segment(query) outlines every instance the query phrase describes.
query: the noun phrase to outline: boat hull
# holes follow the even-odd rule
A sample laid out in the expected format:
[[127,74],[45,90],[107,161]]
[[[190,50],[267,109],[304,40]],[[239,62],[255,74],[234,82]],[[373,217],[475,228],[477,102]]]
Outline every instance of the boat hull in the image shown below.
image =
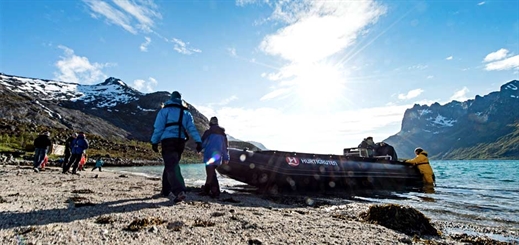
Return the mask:
[[234,149],[229,149],[230,162],[219,167],[217,171],[221,174],[256,187],[265,188],[285,189],[297,191],[322,190],[326,189],[347,190],[351,191],[371,189],[384,190],[398,190],[422,186],[422,178],[417,168],[402,162],[378,158],[368,158],[337,155],[329,155],[274,151],[260,151],[256,152]]

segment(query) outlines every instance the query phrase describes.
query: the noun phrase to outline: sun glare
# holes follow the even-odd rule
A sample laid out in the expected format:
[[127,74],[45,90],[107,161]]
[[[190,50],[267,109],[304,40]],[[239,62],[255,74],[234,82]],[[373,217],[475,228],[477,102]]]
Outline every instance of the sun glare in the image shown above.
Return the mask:
[[341,71],[331,65],[321,64],[315,64],[317,65],[308,66],[301,70],[294,82],[296,86],[295,91],[302,101],[313,103],[319,102],[321,107],[323,104],[328,105],[339,101],[344,90],[346,81]]

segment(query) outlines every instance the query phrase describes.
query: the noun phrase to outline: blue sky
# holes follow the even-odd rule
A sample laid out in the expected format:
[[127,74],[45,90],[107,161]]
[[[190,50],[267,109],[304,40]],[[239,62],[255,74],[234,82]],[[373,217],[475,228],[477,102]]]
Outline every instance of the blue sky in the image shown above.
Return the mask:
[[453,100],[463,101],[498,90],[503,83],[519,78],[519,1],[310,1],[239,0],[234,1],[85,0],[81,1],[23,1],[5,0],[0,3],[0,73],[89,84],[99,83],[111,75],[144,92],[179,90],[186,100],[208,117],[218,116],[227,133],[236,138],[261,142],[270,149],[324,153],[341,153],[344,147],[356,146],[365,136],[373,136],[378,142],[399,131],[404,111],[414,104],[446,103]]

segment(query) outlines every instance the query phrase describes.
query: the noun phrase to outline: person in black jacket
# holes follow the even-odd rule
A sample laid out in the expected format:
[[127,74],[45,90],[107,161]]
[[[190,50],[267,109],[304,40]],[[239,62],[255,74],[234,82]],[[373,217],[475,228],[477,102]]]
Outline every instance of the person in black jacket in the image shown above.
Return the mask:
[[70,161],[71,153],[71,149],[70,145],[71,145],[73,140],[76,139],[77,135],[77,133],[74,133],[66,140],[65,145],[64,156],[64,160],[62,166],[62,168],[65,168],[69,162]]
[[44,161],[46,155],[52,144],[51,140],[50,139],[50,132],[45,132],[41,134],[34,140],[35,153],[33,166],[35,172],[39,172],[41,163]]

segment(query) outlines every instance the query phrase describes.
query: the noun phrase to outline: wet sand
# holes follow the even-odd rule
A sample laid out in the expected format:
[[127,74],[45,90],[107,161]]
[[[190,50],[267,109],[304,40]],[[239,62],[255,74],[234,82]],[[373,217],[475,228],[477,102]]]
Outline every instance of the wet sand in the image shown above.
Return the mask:
[[[341,205],[326,204],[310,206],[304,205],[304,201],[279,201],[283,198],[270,198],[250,193],[224,193],[217,199],[197,195],[197,187],[189,187],[188,197],[184,202],[176,203],[169,199],[157,195],[160,191],[160,179],[111,172],[83,171],[80,176],[61,173],[60,168],[50,167],[39,173],[26,166],[9,166],[0,166],[0,181],[2,188],[0,195],[0,244],[413,244],[464,244],[463,239],[445,235],[437,237],[414,237],[377,225],[368,223],[359,218],[360,214],[367,211],[372,204],[352,201]],[[432,221],[433,225],[440,230],[455,226]],[[515,235],[503,230],[505,236]],[[491,245],[500,243],[487,239]]]

